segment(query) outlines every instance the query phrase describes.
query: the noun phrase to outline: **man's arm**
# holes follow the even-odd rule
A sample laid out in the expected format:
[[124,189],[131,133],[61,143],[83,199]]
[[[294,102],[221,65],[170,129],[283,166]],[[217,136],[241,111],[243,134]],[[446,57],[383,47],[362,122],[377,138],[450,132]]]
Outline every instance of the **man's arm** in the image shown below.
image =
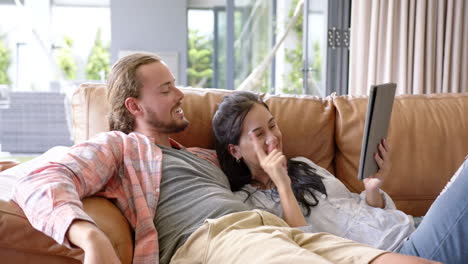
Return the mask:
[[95,223],[83,210],[81,200],[84,197],[90,196],[101,190],[111,177],[115,175],[120,163],[120,158],[118,137],[112,137],[105,134],[95,140],[72,147],[66,155],[57,162],[52,162],[20,179],[15,186],[12,199],[21,207],[32,225],[61,244],[69,245],[65,235],[72,222],[76,220],[82,220]]
[[[55,239],[58,243],[70,246],[69,239],[75,239],[73,233],[67,233],[70,227],[74,221],[83,220],[93,224],[93,220],[83,210],[80,199],[91,196],[98,192],[103,196],[116,198],[116,205],[121,209],[135,232],[134,258],[140,258],[149,263],[156,263],[158,259],[158,239],[153,220],[159,196],[161,150],[154,143],[150,138],[138,133],[126,134],[114,131],[105,133],[87,142],[74,146],[66,156],[57,163],[51,163],[47,166],[40,169],[23,179],[16,185],[13,198],[20,206],[33,226],[38,230]],[[99,248],[95,248],[91,253],[85,253],[86,258],[92,254],[103,253]],[[75,245],[86,247],[78,241]]]
[[95,225],[87,221],[77,220],[70,225],[67,233],[67,237],[71,243],[79,247],[84,250],[85,254],[84,264],[114,264],[114,263],[118,264],[121,262],[117,256],[111,243],[105,234]]

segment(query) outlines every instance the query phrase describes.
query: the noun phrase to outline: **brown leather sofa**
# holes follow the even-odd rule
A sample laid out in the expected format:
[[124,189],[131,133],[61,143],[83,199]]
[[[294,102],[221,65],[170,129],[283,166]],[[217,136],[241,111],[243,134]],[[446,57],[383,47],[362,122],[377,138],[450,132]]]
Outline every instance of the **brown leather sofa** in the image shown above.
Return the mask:
[[[395,101],[388,139],[392,149],[391,157],[393,164],[391,175],[382,188],[393,197],[399,209],[416,216],[423,215],[433,201],[468,153],[468,93],[458,94],[414,95],[398,96]],[[324,98],[305,96],[265,96],[265,100],[274,114],[283,133],[284,152],[288,157],[305,156],[331,171],[353,191],[361,191],[363,187],[357,176],[363,129],[367,104],[367,97],[331,96]],[[2,263],[79,263],[84,255],[80,249],[69,249],[56,243],[31,227],[20,210],[0,195],[0,254]],[[173,137],[184,145],[213,148],[214,141],[211,126],[211,118],[215,111],[217,103],[230,91],[210,89],[198,89],[184,88],[185,96],[183,107],[187,118],[192,122],[187,130]],[[106,115],[108,108],[106,102],[104,85],[89,84],[81,86],[72,98],[73,120],[73,136],[76,143],[81,142],[100,132],[108,130]],[[99,226],[110,238],[123,263],[131,263],[133,248],[132,232],[126,220],[112,203],[102,198],[93,197],[84,201],[85,210],[96,220]],[[0,173],[0,184],[12,184],[12,178],[25,173],[42,162],[33,161]],[[55,153],[43,159],[51,159],[59,154]]]

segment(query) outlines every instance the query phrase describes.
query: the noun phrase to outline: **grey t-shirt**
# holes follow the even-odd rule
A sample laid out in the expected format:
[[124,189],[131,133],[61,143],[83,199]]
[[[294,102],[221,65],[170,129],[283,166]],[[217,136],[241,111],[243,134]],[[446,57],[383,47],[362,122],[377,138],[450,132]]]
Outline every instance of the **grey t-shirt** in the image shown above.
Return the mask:
[[237,212],[249,210],[249,207],[240,200],[231,192],[229,183],[227,178],[221,170],[210,162],[196,156],[185,150],[180,150],[159,146],[162,150],[163,154],[162,163],[162,176],[160,188],[160,196],[154,221],[159,236],[160,263],[164,264],[168,263],[175,252],[197,228],[201,226],[206,218],[218,218],[227,214]]

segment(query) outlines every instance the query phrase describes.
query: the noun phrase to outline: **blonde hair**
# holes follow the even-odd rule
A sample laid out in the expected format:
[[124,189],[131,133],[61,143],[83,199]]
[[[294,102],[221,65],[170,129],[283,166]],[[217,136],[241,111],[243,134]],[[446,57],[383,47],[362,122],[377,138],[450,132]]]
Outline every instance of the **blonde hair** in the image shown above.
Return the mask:
[[117,61],[113,66],[108,78],[107,87],[107,99],[110,105],[110,112],[108,119],[110,130],[116,130],[121,131],[127,134],[133,131],[135,122],[134,117],[126,107],[125,104],[125,100],[130,97],[139,98],[140,92],[142,85],[141,81],[137,73],[138,68],[143,65],[161,61],[160,57],[156,55],[147,53],[136,53],[124,57]]

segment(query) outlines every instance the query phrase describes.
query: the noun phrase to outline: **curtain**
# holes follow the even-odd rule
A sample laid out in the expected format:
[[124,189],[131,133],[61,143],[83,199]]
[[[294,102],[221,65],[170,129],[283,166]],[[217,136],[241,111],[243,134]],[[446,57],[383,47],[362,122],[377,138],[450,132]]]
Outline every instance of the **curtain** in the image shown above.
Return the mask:
[[468,92],[468,2],[463,0],[352,0],[351,23],[349,93],[353,95],[367,95],[371,84],[390,82],[397,82],[397,94],[421,94],[459,92]]

